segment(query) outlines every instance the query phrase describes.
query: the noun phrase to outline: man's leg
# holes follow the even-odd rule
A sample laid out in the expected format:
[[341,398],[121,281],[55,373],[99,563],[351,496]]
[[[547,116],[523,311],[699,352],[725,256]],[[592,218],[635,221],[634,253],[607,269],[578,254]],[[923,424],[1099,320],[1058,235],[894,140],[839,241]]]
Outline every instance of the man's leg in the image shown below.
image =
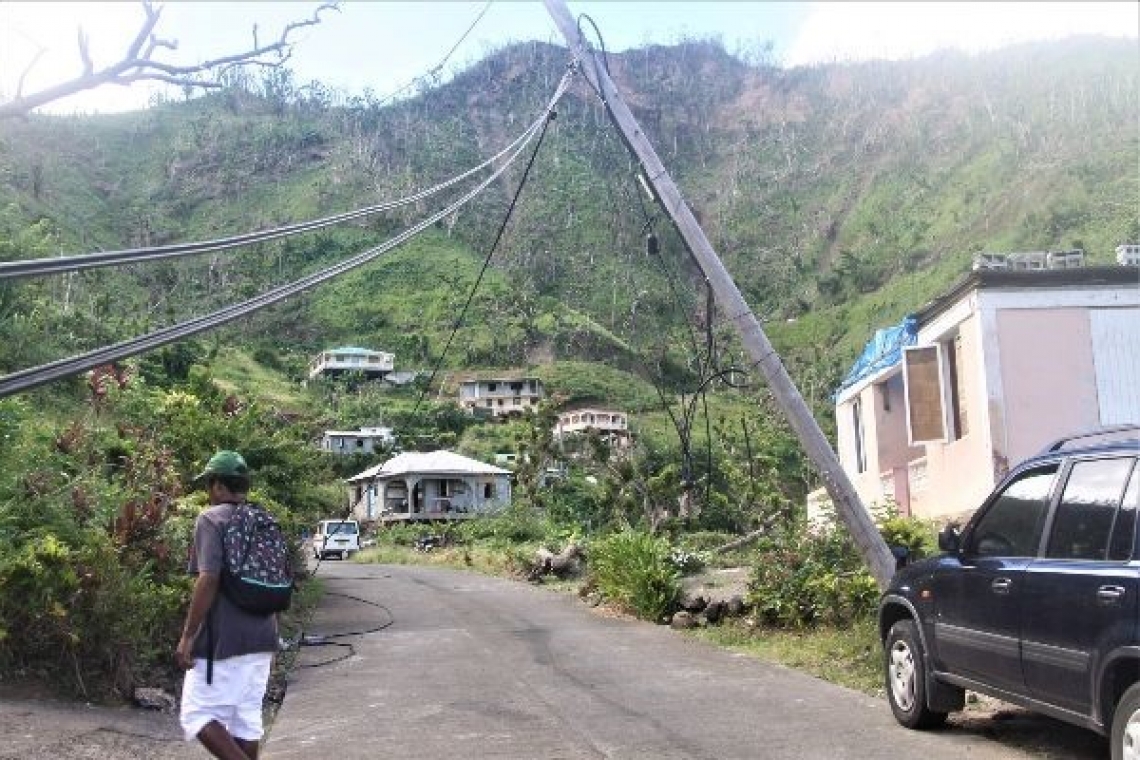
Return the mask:
[[197,735],[198,739],[211,754],[220,760],[256,760],[256,749],[253,755],[249,754],[245,748],[246,742],[233,738],[223,725],[216,721],[210,721]]

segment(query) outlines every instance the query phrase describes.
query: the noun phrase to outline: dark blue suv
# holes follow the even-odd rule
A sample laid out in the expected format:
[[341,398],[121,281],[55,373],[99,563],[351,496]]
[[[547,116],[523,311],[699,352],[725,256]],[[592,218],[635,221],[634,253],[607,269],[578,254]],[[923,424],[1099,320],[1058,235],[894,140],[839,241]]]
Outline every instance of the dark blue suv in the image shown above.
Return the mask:
[[1140,481],[1140,427],[1128,426],[1060,440],[1016,468],[999,484],[960,533],[952,525],[939,535],[941,555],[900,568],[880,603],[879,628],[884,647],[887,695],[895,718],[910,729],[940,726],[949,712],[963,709],[965,689],[972,690],[1110,735],[1113,760],[1140,760],[1140,544],[1137,540]]

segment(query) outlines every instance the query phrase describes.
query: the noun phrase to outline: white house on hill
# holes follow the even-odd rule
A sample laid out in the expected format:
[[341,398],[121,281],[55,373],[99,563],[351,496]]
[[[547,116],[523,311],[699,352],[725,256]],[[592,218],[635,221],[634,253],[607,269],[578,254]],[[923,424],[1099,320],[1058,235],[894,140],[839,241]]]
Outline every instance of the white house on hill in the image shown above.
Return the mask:
[[321,376],[334,376],[352,372],[357,372],[368,378],[382,378],[394,370],[394,354],[356,347],[342,347],[323,351],[310,362],[309,371],[309,379]]
[[585,407],[562,411],[559,415],[554,430],[554,439],[561,444],[572,438],[594,432],[616,449],[627,448],[630,442],[629,419],[627,413],[596,407]]
[[511,500],[511,471],[446,451],[405,452],[347,479],[351,489],[350,500],[354,515],[359,519],[389,522],[468,519],[508,506]]
[[544,387],[540,379],[532,377],[500,378],[464,380],[460,383],[459,394],[459,406],[472,413],[496,417],[522,413],[528,409],[536,409],[545,395]]
[[[1132,267],[1092,267],[1035,271],[976,270],[904,324],[877,334],[836,395],[839,460],[866,505],[893,499],[903,513],[926,517],[963,515],[975,509],[1009,468],[1061,437],[1111,425],[1140,422],[1140,280]],[[808,503],[819,503],[818,493]]]
[[396,441],[391,427],[363,427],[355,431],[348,431],[326,430],[322,438],[321,445],[322,450],[337,454],[371,454],[379,447],[391,445]]

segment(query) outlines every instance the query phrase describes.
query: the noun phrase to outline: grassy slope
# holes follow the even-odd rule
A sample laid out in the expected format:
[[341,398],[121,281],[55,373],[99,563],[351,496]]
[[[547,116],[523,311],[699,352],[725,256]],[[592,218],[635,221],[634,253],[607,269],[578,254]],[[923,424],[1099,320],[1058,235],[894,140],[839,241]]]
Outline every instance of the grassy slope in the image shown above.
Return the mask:
[[[1011,50],[973,58],[946,56],[905,63],[789,70],[749,69],[710,46],[686,45],[615,56],[614,70],[653,139],[757,313],[773,317],[767,327],[795,375],[820,398],[852,361],[873,329],[899,320],[962,274],[973,251],[1085,245],[1093,261],[1106,261],[1114,244],[1134,234],[1135,160],[1136,67],[1133,55],[1101,40]],[[563,57],[557,49],[535,45],[500,51],[441,89],[394,108],[354,112],[275,104],[233,93],[141,113],[91,119],[43,119],[0,125],[0,202],[16,202],[28,217],[52,217],[66,251],[223,234],[315,216],[406,193],[475,160],[514,134],[521,115],[534,112]],[[579,391],[590,401],[602,394],[632,408],[651,406],[656,393],[621,372],[645,373],[637,350],[652,348],[685,365],[684,320],[699,319],[703,300],[676,236],[659,220],[665,265],[641,252],[644,221],[624,150],[584,89],[564,102],[512,224],[445,366],[523,366],[552,360],[606,362],[619,379]],[[228,335],[237,342],[302,356],[330,343],[365,343],[396,351],[400,363],[425,368],[438,356],[518,177],[514,171],[459,219],[451,235],[441,229]],[[352,228],[262,247],[245,255],[169,265],[174,291],[149,270],[78,278],[76,302],[113,287],[129,316],[95,314],[102,322],[128,332],[159,296],[189,313],[257,292],[360,250],[423,213],[429,204]],[[248,369],[230,382],[270,383]],[[212,277],[229,283],[230,293],[203,285]]]

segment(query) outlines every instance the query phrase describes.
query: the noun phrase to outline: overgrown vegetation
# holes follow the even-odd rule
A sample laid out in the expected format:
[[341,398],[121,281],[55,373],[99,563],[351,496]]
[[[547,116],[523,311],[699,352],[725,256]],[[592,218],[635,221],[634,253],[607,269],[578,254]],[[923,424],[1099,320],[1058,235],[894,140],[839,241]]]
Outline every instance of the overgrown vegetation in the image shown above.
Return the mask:
[[217,448],[241,449],[258,475],[251,498],[269,507],[293,536],[337,500],[326,462],[297,427],[281,427],[274,411],[226,394],[213,383],[204,367],[195,365],[187,382],[152,388],[131,368],[92,375],[87,406],[65,425],[44,420],[20,398],[0,401],[4,444],[0,452],[0,672],[51,680],[88,697],[102,696],[115,691],[128,695],[137,684],[171,680],[171,655],[191,586],[185,565],[194,518],[206,504],[202,494],[191,492],[191,478]]
[[[514,188],[510,172],[472,205],[371,265],[217,333],[0,402],[0,674],[44,675],[91,695],[166,676],[188,583],[182,572],[188,534],[202,498],[189,493],[189,478],[216,447],[238,448],[255,467],[260,497],[294,530],[343,506],[338,480],[373,462],[327,458],[313,446],[322,428],[385,424],[394,428],[404,449],[452,448],[490,462],[498,452],[517,455],[515,502],[507,515],[450,528],[442,547],[418,558],[518,574],[540,546],[554,552],[573,540],[586,544],[589,570],[605,596],[636,614],[657,620],[677,603],[677,574],[705,564],[753,566],[750,602],[766,639],[794,642],[810,630],[864,629],[875,590],[840,529],[806,530],[797,507],[817,481],[768,393],[750,371],[742,389],[711,381],[703,398],[693,394],[714,370],[748,365],[726,316],[709,307],[702,278],[660,211],[643,207],[629,158],[591,92],[579,84],[563,102],[515,214],[462,324],[456,326]],[[1108,263],[1113,245],[1140,240],[1134,198],[1139,66],[1128,42],[1070,39],[965,58],[947,53],[914,61],[784,70],[732,58],[717,43],[691,42],[610,56],[614,75],[819,419],[829,426],[832,389],[871,331],[912,312],[962,274],[975,251],[1084,246],[1092,263]],[[132,114],[84,118],[34,117],[0,124],[0,260],[15,260],[206,238],[298,221],[408,195],[478,163],[537,114],[566,63],[564,50],[535,42],[498,50],[442,87],[390,105],[298,85],[286,70],[236,78],[221,92]],[[436,207],[422,202],[347,226],[229,253],[0,284],[0,372],[14,371],[100,346],[243,300],[376,245]],[[554,398],[537,416],[498,425],[478,424],[450,401],[457,371],[522,369],[543,379]],[[344,343],[383,348],[420,378],[400,389],[348,379],[307,382],[307,362],[316,351]],[[596,436],[571,454],[551,440],[552,414],[569,403],[615,406],[632,415],[635,446],[617,452]],[[930,529],[887,513],[879,521],[888,542],[930,552]],[[407,560],[419,531],[385,531],[372,560]],[[760,544],[725,555],[709,551],[752,530],[765,532]],[[660,238],[659,253],[644,247],[649,230]]]

